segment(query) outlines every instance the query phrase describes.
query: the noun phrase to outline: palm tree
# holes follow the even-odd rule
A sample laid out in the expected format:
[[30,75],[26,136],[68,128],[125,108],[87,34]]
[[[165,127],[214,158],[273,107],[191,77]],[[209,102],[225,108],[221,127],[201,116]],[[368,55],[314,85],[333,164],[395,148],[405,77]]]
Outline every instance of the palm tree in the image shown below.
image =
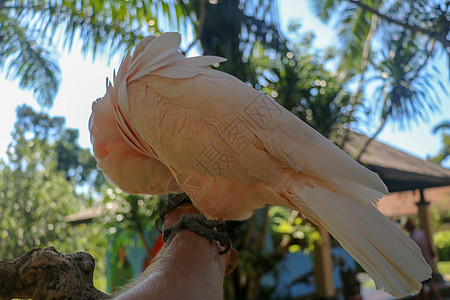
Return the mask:
[[[239,73],[243,60],[254,42],[262,40],[273,47],[278,47],[282,40],[277,28],[276,1],[251,1],[228,0],[220,1],[194,0],[188,2],[181,0],[132,0],[128,1],[116,0],[105,1],[99,0],[52,1],[48,0],[0,0],[0,70],[5,71],[9,79],[18,79],[21,88],[32,89],[39,104],[43,107],[51,107],[59,86],[60,78],[60,71],[55,55],[55,45],[70,49],[74,40],[81,40],[83,53],[91,52],[94,56],[105,52],[109,57],[115,54],[120,54],[131,48],[144,36],[164,30],[176,30],[187,33],[189,29],[189,24],[194,24],[195,41],[200,40],[205,54],[223,55],[231,60],[225,67],[227,71],[245,80],[250,78],[251,70]],[[240,61],[240,68],[232,60]]]
[[427,52],[423,52],[417,42],[416,34],[407,34],[404,30],[398,37],[394,37],[387,43],[388,47],[382,54],[383,59],[374,67],[379,75],[370,78],[379,82],[374,94],[374,98],[380,101],[374,101],[374,106],[370,113],[379,114],[380,123],[374,134],[368,139],[361,149],[356,159],[359,161],[369,145],[383,129],[388,120],[395,122],[401,126],[404,126],[411,122],[424,121],[428,120],[429,112],[434,112],[438,107],[440,100],[437,90],[441,88],[445,94],[445,89],[435,78],[439,75],[427,70],[422,70],[431,55]]
[[193,45],[199,42],[204,54],[209,55],[217,55],[227,58],[227,63],[221,65],[219,69],[231,74],[244,81],[254,84],[256,83],[254,68],[251,65],[249,58],[255,45],[260,43],[266,47],[277,51],[286,48],[285,43],[278,29],[278,22],[277,1],[271,0],[246,1],[242,0],[225,0],[219,1],[197,0],[192,0],[186,3],[180,0],[179,3],[186,14],[193,17],[191,19],[194,26],[195,40],[191,43]]
[[441,132],[442,136],[442,140],[443,144],[442,148],[436,156],[431,158],[432,161],[437,163],[441,163],[447,159],[450,155],[450,120],[445,120],[438,124],[433,128],[433,133],[435,134],[439,132]]
[[70,49],[74,40],[78,38],[82,41],[82,53],[92,52],[94,55],[107,52],[109,56],[117,53],[121,53],[132,47],[144,36],[150,33],[159,32],[162,24],[172,28],[185,29],[183,21],[185,17],[174,1],[158,1],[144,0],[124,1],[116,0],[106,1],[94,0],[58,1],[42,0],[38,1],[28,0],[0,0],[0,71],[6,71],[7,78],[18,79],[20,87],[26,89],[32,89],[38,103],[43,107],[51,107],[57,91],[61,77],[60,70],[55,55],[55,46],[57,45]]
[[[371,43],[377,28],[378,20],[369,13],[357,6],[348,3],[344,0],[310,0],[313,11],[320,20],[324,22],[328,22],[337,14],[337,30],[340,46],[340,61],[339,66],[345,73],[345,75],[351,77],[361,73],[367,65],[369,56]],[[378,7],[382,6],[385,0],[371,0],[371,5]]]
[[[310,0],[313,11],[323,22],[329,22],[333,17],[337,17],[337,25],[341,48],[341,67],[348,69],[354,68],[357,72],[352,74],[360,73],[358,69],[362,67],[361,62],[362,54],[367,43],[370,44],[373,38],[373,33],[369,34],[371,30],[389,34],[394,29],[406,30],[427,36],[432,41],[438,42],[444,49],[450,46],[450,41],[448,38],[448,29],[450,22],[448,19],[448,12],[450,8],[450,1],[446,0],[446,4],[433,0],[404,1],[398,0],[393,1],[379,0],[368,0],[364,1],[352,0]],[[377,26],[378,23],[384,26]]]
[[[357,87],[351,95],[350,100],[351,109],[348,118],[348,126],[339,145],[344,149],[345,145],[349,138],[350,126],[355,120],[354,114],[363,101],[363,91],[366,84],[366,72],[372,55],[372,41],[378,28],[378,20],[377,16],[367,12],[359,7],[354,5],[350,5],[343,0],[310,0],[315,14],[324,22],[328,22],[339,10],[339,14],[337,22],[338,26],[338,34],[340,42],[340,53],[339,68],[342,74],[341,76],[348,80],[357,77]],[[375,0],[370,3],[377,7],[383,5],[384,0]]]
[[[382,106],[380,117],[380,125],[358,155],[359,159],[369,144],[381,131],[387,119],[392,118],[394,122],[412,121],[416,119],[423,119],[427,111],[431,111],[436,108],[436,95],[432,92],[429,96],[425,93],[434,90],[434,83],[425,77],[432,57],[441,49],[445,49],[449,44],[447,36],[449,22],[447,19],[450,1],[444,5],[432,0],[408,1],[394,1],[372,0],[363,1],[351,0],[311,0],[316,14],[324,21],[328,21],[334,15],[338,13],[339,36],[343,50],[341,55],[340,66],[346,76],[358,78],[358,84],[351,98],[352,110],[350,114],[350,122],[354,121],[354,112],[364,100],[363,91],[367,83],[367,68],[371,66],[370,70],[379,73],[370,79],[381,78],[386,82],[385,89],[378,90],[377,96]],[[400,54],[402,48],[389,49],[389,53],[396,52],[396,56],[389,62],[388,55],[377,56],[373,48],[374,37],[381,43],[381,47],[394,47],[400,36],[414,36],[414,41],[402,38],[411,48],[421,54],[408,53],[414,57],[415,66],[405,61],[401,61],[407,57]],[[341,146],[345,147],[350,129],[350,124],[341,142]],[[401,63],[407,65],[398,66],[394,63]],[[403,79],[407,79],[407,84],[403,84]]]
[[[438,1],[426,1],[428,0],[415,1],[411,3],[405,3],[401,1],[396,1],[391,4],[387,15],[374,8],[377,6],[372,6],[357,0],[346,0],[349,2],[356,5],[364,10],[373,14],[379,17],[386,22],[397,25],[413,32],[423,34],[441,43],[447,49],[450,45],[450,41],[448,38],[448,25],[449,27],[448,12],[450,2],[447,0],[445,4]],[[402,21],[402,14],[406,7],[409,17],[406,21]]]

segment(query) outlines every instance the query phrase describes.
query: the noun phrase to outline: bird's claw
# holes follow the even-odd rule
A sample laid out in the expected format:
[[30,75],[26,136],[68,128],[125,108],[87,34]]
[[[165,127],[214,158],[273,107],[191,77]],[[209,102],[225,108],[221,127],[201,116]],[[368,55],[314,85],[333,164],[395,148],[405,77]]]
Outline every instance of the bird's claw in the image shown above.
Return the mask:
[[181,193],[169,198],[169,200],[167,204],[160,210],[158,219],[155,222],[155,226],[158,231],[162,233],[161,227],[164,222],[165,216],[171,211],[180,205],[184,203],[191,203],[191,201],[187,194],[183,193]]
[[167,229],[163,233],[163,238],[165,242],[170,241],[180,232],[185,229],[187,229],[201,236],[209,239],[218,241],[222,247],[226,248],[218,253],[221,255],[227,253],[231,247],[231,241],[228,234],[225,231],[225,225],[223,221],[219,220],[207,220],[203,215],[195,214],[186,214],[181,216],[181,217],[176,225]]

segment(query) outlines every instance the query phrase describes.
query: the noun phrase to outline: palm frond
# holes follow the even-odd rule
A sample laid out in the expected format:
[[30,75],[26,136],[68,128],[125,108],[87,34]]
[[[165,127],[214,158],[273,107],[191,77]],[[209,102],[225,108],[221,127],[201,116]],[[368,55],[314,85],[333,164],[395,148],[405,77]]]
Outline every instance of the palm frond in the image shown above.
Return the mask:
[[176,5],[177,0],[164,0],[160,1],[146,0],[131,0],[127,1],[115,0],[108,1],[98,0],[6,0],[0,2],[0,69],[7,71],[8,78],[19,79],[19,86],[26,89],[32,89],[39,104],[43,106],[50,107],[57,92],[60,79],[60,71],[54,56],[48,48],[60,45],[70,50],[74,41],[78,39],[81,43],[81,49],[84,54],[91,52],[94,57],[100,53],[105,53],[110,58],[116,54],[121,54],[135,45],[143,36],[153,33],[159,33],[162,25],[166,29],[187,30],[185,23],[186,13]]
[[0,69],[6,69],[6,77],[14,80],[19,78],[19,86],[24,89],[31,89],[38,103],[44,107],[51,107],[57,92],[61,78],[61,73],[54,55],[40,45],[38,40],[32,38],[22,26],[14,19],[2,15],[2,25],[0,28],[0,34],[3,40],[0,46]]
[[[384,58],[378,70],[384,76],[381,76],[381,83],[378,89],[377,95],[380,96],[380,90],[386,91],[385,100],[381,103],[378,101],[375,111],[381,112],[381,116],[388,117],[402,127],[411,122],[423,121],[427,121],[430,115],[436,111],[440,101],[438,91],[441,87],[438,74],[426,69],[422,70],[423,65],[422,61],[427,59],[428,53],[422,52],[414,34],[406,34],[404,30],[401,34],[391,36],[391,40],[383,54]],[[447,90],[441,90],[445,93]]]
[[450,130],[450,120],[445,120],[435,126],[432,130],[433,134],[435,134],[441,131]]
[[366,38],[370,29],[370,16],[358,7],[351,6],[347,6],[341,12],[339,21],[338,34],[341,52],[340,68],[341,67],[348,69],[352,74],[359,73],[361,65],[362,54]]
[[12,14],[18,16],[19,22],[26,23],[31,19],[36,20],[33,25],[34,30],[41,33],[41,38],[48,39],[49,43],[53,43],[53,37],[57,36],[58,30],[64,32],[61,36],[63,44],[70,49],[75,38],[79,36],[82,43],[82,51],[86,53],[92,51],[94,55],[108,50],[109,55],[129,49],[135,45],[142,37],[151,33],[159,33],[161,27],[177,30],[185,30],[183,11],[175,9],[175,1],[159,1],[143,0],[123,1],[115,0],[109,1],[87,0],[66,1],[62,0],[46,1],[19,0],[5,7]]
[[337,12],[338,8],[343,1],[344,0],[310,0],[310,4],[313,12],[320,20],[324,22],[328,22],[336,12]]

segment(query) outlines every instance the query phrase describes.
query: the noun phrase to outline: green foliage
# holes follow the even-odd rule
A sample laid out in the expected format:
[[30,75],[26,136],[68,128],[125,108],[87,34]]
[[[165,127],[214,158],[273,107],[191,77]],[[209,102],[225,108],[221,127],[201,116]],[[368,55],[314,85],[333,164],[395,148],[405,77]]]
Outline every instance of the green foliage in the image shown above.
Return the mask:
[[450,231],[443,231],[435,234],[434,233],[433,239],[437,249],[440,261],[450,261]]
[[[448,47],[449,43],[448,34],[449,24],[450,1],[419,0],[417,1],[406,1],[396,0],[398,1],[386,2],[390,4],[386,8],[386,14],[397,20],[406,21],[405,24],[417,26],[407,26],[411,33],[420,33],[427,37],[421,41],[426,44],[425,40],[433,40],[439,43],[439,47]],[[382,30],[394,32],[400,27],[384,20],[382,24]]]
[[[351,4],[347,1],[341,0],[310,0],[313,12],[324,22],[328,22],[334,17],[336,17],[336,24],[339,41],[338,45],[340,56],[339,66],[341,70],[344,69],[348,74],[349,78],[360,73],[363,59],[362,55],[367,37],[372,25],[372,14],[371,14],[356,6]],[[385,1],[380,0],[363,1],[373,7],[382,7]]]
[[57,170],[63,170],[66,178],[66,179],[78,184],[88,184],[92,190],[99,190],[106,184],[106,180],[101,172],[97,168],[97,162],[89,150],[84,148],[81,148],[77,142],[79,135],[78,129],[65,129],[55,143],[54,146],[57,156]]
[[[51,117],[44,113],[35,112],[31,107],[24,105],[17,108],[18,119],[15,125],[15,130],[13,133],[13,142],[10,147],[11,151],[9,158],[12,162],[15,157],[22,158],[28,154],[22,152],[30,150],[16,145],[20,143],[36,144],[37,143],[49,148],[55,154],[49,159],[57,159],[54,162],[56,171],[62,171],[66,179],[79,186],[85,184],[89,184],[93,188],[100,189],[106,182],[103,174],[99,172],[96,166],[96,161],[88,149],[82,148],[78,143],[79,131],[74,129],[65,128],[65,120],[61,117]],[[45,165],[45,160],[41,162]]]
[[265,290],[263,295],[259,286],[261,277],[265,274],[270,271],[277,275],[277,264],[284,256],[289,251],[293,252],[301,250],[310,251],[314,248],[314,243],[320,242],[320,236],[315,227],[301,218],[298,212],[283,207],[275,206],[262,208],[256,211],[249,221],[241,222],[227,222],[227,228],[233,242],[233,246],[239,251],[239,261],[236,270],[227,277],[226,276],[225,294],[233,293],[229,298],[240,299],[264,299],[262,297],[270,297],[274,298],[273,291],[269,290]]
[[60,69],[57,63],[53,51],[45,48],[35,36],[29,34],[26,27],[22,26],[16,18],[8,13],[0,7],[0,70],[6,70],[6,77],[15,80],[19,80],[19,86],[23,89],[31,89],[39,105],[44,106],[51,106],[52,102],[56,95],[61,78]]
[[[373,14],[359,5],[348,0],[310,0],[313,12],[324,22],[336,21],[336,25],[340,44],[340,66],[348,71],[351,76],[359,74],[362,67],[362,60],[364,48],[367,41],[371,43],[372,38],[369,34],[371,28],[380,33],[382,40],[384,35],[385,41],[389,39],[394,33],[403,31],[406,27],[409,34],[413,33],[428,34],[428,41],[422,38],[420,42],[425,51],[428,42],[432,39],[438,42],[443,46],[444,41],[448,42],[447,36],[448,30],[448,11],[450,7],[449,3],[441,3],[430,0],[408,1],[394,0],[396,1],[375,0],[355,1],[378,11],[381,15],[375,15],[376,19],[375,25],[372,21]],[[396,25],[392,20],[399,21]],[[398,24],[403,22],[403,27]]]
[[[350,121],[355,120],[353,111],[365,110],[380,119],[380,125],[364,147],[358,157],[363,153],[369,143],[380,133],[387,121],[391,120],[402,127],[418,120],[427,120],[428,115],[436,111],[439,100],[436,90],[441,89],[446,93],[447,79],[431,71],[434,57],[448,46],[449,42],[446,36],[448,32],[448,12],[450,5],[429,0],[411,1],[395,1],[373,0],[362,1],[324,0],[310,0],[316,14],[326,23],[336,16],[340,45],[340,69],[348,84],[352,84],[354,79],[358,80],[358,86],[352,96],[351,105]],[[361,99],[368,84],[366,73],[379,84],[377,90],[372,96]],[[376,104],[369,109],[368,101],[372,101]],[[344,138],[343,145],[349,139]],[[376,51],[381,51],[381,55]]]
[[160,32],[160,26],[164,25],[179,30],[183,29],[182,24],[182,16],[179,10],[175,10],[175,1],[161,1],[141,0],[125,1],[113,0],[109,1],[97,0],[83,1],[85,0],[68,1],[64,0],[50,1],[17,0],[5,2],[4,9],[19,17],[19,21],[39,18],[33,24],[31,29],[39,32],[40,36],[52,42],[55,35],[60,30],[64,33],[61,37],[64,44],[70,48],[76,36],[81,38],[83,52],[92,51],[94,55],[107,49],[111,53],[120,52],[133,46],[146,34]]
[[269,208],[269,216],[271,220],[271,224],[273,243],[274,247],[289,241],[289,245],[288,248],[290,252],[294,252],[302,250],[308,252],[313,250],[316,243],[320,242],[320,234],[310,222],[306,221],[294,212],[292,210],[277,206]]
[[[330,137],[343,124],[348,123],[348,108],[350,97],[345,85],[336,72],[329,71],[325,66],[333,61],[333,48],[323,52],[312,50],[312,42],[314,38],[313,34],[298,35],[289,42],[291,49],[280,52],[278,57],[271,51],[258,46],[253,50],[252,63],[256,66],[256,71],[259,76],[259,81],[258,85],[264,92],[271,95],[282,105],[325,136]],[[293,31],[298,29],[295,23],[290,26]]]
[[77,232],[63,221],[65,216],[76,211],[82,206],[71,185],[67,182],[62,173],[55,172],[54,165],[42,170],[42,165],[35,160],[40,156],[42,149],[39,145],[32,145],[28,158],[20,160],[13,168],[2,163],[1,167],[0,190],[0,226],[1,230],[0,255],[3,259],[19,256],[28,250],[36,247],[55,246],[60,252],[71,251],[78,248],[77,242],[74,238]]
[[242,1],[237,0],[211,1],[194,0],[192,1],[179,1],[180,6],[185,10],[193,25],[196,37],[200,42],[204,55],[215,55],[227,58],[227,62],[219,66],[220,70],[232,74],[243,81],[255,84],[256,80],[253,66],[249,58],[252,48],[257,44],[261,44],[267,48],[278,50],[285,47],[285,43],[277,26],[278,21],[277,2],[272,0],[256,1]]
[[162,197],[145,195],[131,195],[124,193],[118,188],[108,188],[102,196],[102,201],[106,209],[100,220],[106,232],[105,238],[108,242],[108,250],[109,254],[106,258],[109,269],[108,276],[108,292],[121,287],[133,278],[133,271],[125,257],[125,255],[128,249],[137,247],[145,250],[147,255],[147,260],[151,260],[155,253],[154,246],[159,234],[155,227],[155,223],[158,217],[160,198],[166,198]]
[[433,226],[437,228],[444,224],[449,222],[450,220],[450,197],[443,195],[438,200],[430,209],[430,214],[431,212],[433,222]]
[[[435,162],[440,164],[450,157],[450,121],[443,121],[435,126],[433,129],[433,133],[435,134],[439,132],[441,132],[441,137],[443,146],[437,155],[431,158],[431,161]],[[450,218],[450,214],[448,217]]]
[[443,121],[435,126],[432,131],[433,131],[434,135],[435,134],[440,131],[443,131],[450,130],[450,120],[445,120],[447,121]]
[[146,229],[150,229],[154,227],[154,224],[159,215],[158,213],[159,197],[157,196],[143,195],[132,195],[124,193],[118,188],[114,189],[108,188],[102,198],[103,203],[110,208],[110,213],[104,216],[103,222],[112,234],[119,231],[125,236],[132,238],[135,232],[142,232]]
[[443,275],[450,275],[450,261],[442,261],[438,263],[438,269],[440,274]]
[[60,118],[51,118],[44,114],[37,114],[28,107],[23,106],[18,109],[18,117],[13,134],[13,141],[9,147],[8,152],[9,163],[1,162],[0,191],[0,237],[0,257],[7,258],[18,256],[32,248],[48,246],[54,246],[63,253],[85,249],[89,241],[87,236],[80,238],[84,229],[80,227],[72,227],[64,221],[64,217],[85,207],[88,200],[77,192],[74,184],[66,179],[65,170],[58,169],[57,152],[54,147],[59,131],[63,131],[64,120]]
[[204,53],[225,56],[230,61],[220,67],[225,71],[231,73],[245,81],[255,82],[250,64],[243,64],[256,41],[274,49],[280,49],[284,44],[277,27],[276,1],[219,1],[215,3],[207,1],[179,1],[165,0],[161,1],[143,0],[122,1],[84,0],[69,1],[63,0],[50,1],[18,0],[0,1],[0,42],[0,70],[6,70],[12,79],[19,79],[21,88],[34,90],[38,103],[44,107],[51,107],[60,82],[60,71],[54,55],[53,46],[58,45],[71,49],[74,40],[78,39],[82,42],[81,49],[84,54],[91,52],[94,57],[101,52],[111,56],[131,48],[146,35],[160,32],[161,28],[187,32],[189,23],[195,25],[194,33],[201,42]]
[[18,79],[21,88],[32,89],[40,106],[47,107],[52,106],[61,79],[60,70],[55,57],[53,47],[59,43],[64,47],[70,49],[74,40],[78,38],[82,41],[81,47],[84,54],[90,52],[94,55],[107,52],[110,57],[118,53],[122,53],[135,45],[143,36],[160,31],[160,26],[186,31],[182,10],[176,8],[176,1],[162,1],[140,0],[127,1],[79,0],[75,1],[59,0],[54,1],[18,0],[0,1],[0,70],[6,71],[11,79]]
[[408,34],[404,31],[398,36],[394,35],[391,40],[387,43],[387,47],[383,54],[383,58],[375,68],[379,72],[380,76],[375,76],[371,79],[378,79],[382,82],[375,91],[374,98],[383,100],[375,103],[374,112],[381,112],[381,118],[389,118],[393,121],[403,126],[406,124],[420,120],[427,120],[429,113],[435,111],[439,102],[439,96],[437,92],[440,88],[445,94],[445,89],[440,81],[436,79],[438,74],[432,74],[428,72],[421,71],[422,67],[421,63],[426,59],[428,53],[421,51],[420,47],[417,42],[418,38],[415,34]]

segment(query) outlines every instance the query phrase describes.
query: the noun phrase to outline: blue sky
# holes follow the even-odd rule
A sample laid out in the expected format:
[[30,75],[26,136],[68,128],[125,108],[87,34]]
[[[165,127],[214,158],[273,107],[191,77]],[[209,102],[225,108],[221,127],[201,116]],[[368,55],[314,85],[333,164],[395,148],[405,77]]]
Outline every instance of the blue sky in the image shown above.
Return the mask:
[[[419,122],[411,125],[410,127],[402,130],[388,122],[386,126],[377,139],[382,142],[399,149],[405,152],[416,156],[425,159],[438,153],[442,145],[440,135],[434,135],[430,132],[434,126],[444,120],[450,120],[450,99],[445,99],[445,95],[442,94],[441,105],[441,111],[432,115],[428,123]],[[288,21],[294,19],[298,19],[302,25],[302,31],[312,31],[316,34],[315,46],[319,48],[338,45],[335,27],[332,25],[325,25],[312,14],[308,0],[279,0],[280,21],[283,28],[286,28]],[[358,129],[367,134],[375,133],[378,123],[368,120]],[[445,69],[448,65],[445,55],[441,55],[438,59],[437,65],[441,66],[442,76],[449,78],[449,75]],[[446,160],[445,166],[450,169],[450,160]],[[446,88],[450,91],[450,87]]]
[[[90,114],[92,101],[105,94],[105,77],[111,77],[114,68],[118,68],[121,57],[117,56],[111,59],[108,66],[106,57],[98,56],[94,62],[91,56],[84,57],[78,53],[80,48],[75,42],[70,53],[62,52],[59,57],[59,61],[62,73],[62,82],[54,105],[49,114],[64,116],[69,127],[79,128],[80,132],[80,144],[85,147],[90,147],[89,134],[87,125]],[[388,124],[379,136],[378,140],[421,158],[434,155],[438,152],[441,146],[440,135],[431,135],[431,128],[436,124],[445,119],[450,119],[450,99],[442,99],[442,108],[441,112],[434,114],[429,124],[420,123],[413,125],[407,130],[398,130]],[[296,19],[302,23],[302,31],[314,31],[316,35],[315,46],[320,48],[337,44],[334,27],[323,24],[316,18],[312,14],[307,0],[279,0],[280,23],[285,29],[289,20]],[[15,110],[18,105],[26,103],[38,109],[31,92],[20,90],[16,81],[5,80],[4,72],[0,76],[0,98],[2,105],[0,112],[0,157],[5,158],[6,148],[11,139],[10,133],[15,121]],[[369,133],[373,132],[378,124],[369,121],[364,128],[364,132]],[[445,165],[450,168],[450,161]]]

